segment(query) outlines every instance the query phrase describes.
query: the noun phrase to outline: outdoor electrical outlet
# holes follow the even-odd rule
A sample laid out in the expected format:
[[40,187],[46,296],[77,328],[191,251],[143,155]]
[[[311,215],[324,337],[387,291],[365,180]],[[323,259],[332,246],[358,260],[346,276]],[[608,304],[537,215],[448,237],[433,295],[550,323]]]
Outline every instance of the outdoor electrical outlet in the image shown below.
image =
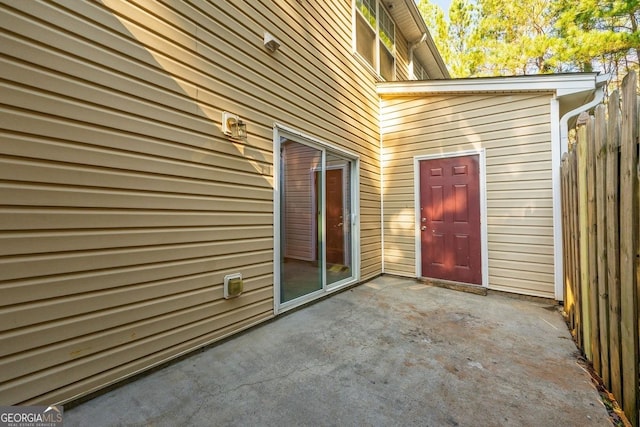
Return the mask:
[[235,273],[237,274],[226,275],[224,278],[224,298],[227,299],[238,297],[243,291],[243,281],[241,273]]

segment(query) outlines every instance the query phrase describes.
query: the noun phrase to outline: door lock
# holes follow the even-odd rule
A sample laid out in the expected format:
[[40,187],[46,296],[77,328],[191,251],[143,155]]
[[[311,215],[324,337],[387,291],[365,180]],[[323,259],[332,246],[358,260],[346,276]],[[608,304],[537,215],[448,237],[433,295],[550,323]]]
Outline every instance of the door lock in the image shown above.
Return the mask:
[[422,232],[423,231],[427,230],[427,227],[423,225],[421,228]]

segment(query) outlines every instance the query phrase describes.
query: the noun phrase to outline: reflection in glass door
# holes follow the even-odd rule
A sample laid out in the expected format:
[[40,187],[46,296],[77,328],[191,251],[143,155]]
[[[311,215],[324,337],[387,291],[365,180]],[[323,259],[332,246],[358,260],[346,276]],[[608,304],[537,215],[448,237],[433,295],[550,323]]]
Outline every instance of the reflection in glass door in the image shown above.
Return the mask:
[[280,302],[285,302],[313,292],[322,289],[322,264],[319,234],[322,227],[319,212],[320,203],[315,193],[321,193],[322,182],[318,182],[315,171],[320,167],[322,160],[322,151],[309,146],[283,138],[281,142],[281,228],[281,283]]
[[320,146],[314,146],[302,140],[280,137],[280,248],[279,252],[280,304],[317,293],[321,294],[328,289],[350,281],[354,278],[353,262],[352,179],[354,164],[353,160]]
[[332,153],[326,153],[326,207],[325,211],[326,223],[326,278],[329,285],[343,280],[352,276],[351,257],[351,190],[350,185],[351,161],[340,157]]

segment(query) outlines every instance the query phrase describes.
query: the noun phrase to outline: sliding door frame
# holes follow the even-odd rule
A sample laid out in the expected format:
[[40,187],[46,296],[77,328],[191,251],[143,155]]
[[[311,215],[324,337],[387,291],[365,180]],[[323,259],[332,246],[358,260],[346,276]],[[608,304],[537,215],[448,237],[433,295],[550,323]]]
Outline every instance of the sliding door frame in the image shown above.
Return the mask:
[[[274,169],[273,183],[274,193],[273,197],[274,209],[274,256],[273,260],[274,276],[274,314],[278,314],[294,308],[358,282],[360,278],[360,245],[359,202],[360,198],[359,189],[359,155],[338,146],[325,142],[297,130],[275,123],[273,129],[273,159]],[[327,286],[326,265],[326,255],[322,253],[322,289],[281,304],[281,258],[282,254],[281,223],[283,213],[281,180],[282,176],[281,151],[281,137],[286,138],[322,151],[322,165],[317,170],[322,172],[327,169],[326,162],[327,152],[343,157],[351,163],[348,186],[351,192],[350,198],[351,224],[351,254],[344,253],[351,261],[352,276]],[[322,216],[326,215],[326,175],[321,172],[322,182],[320,188],[322,188]],[[322,236],[326,234],[324,221],[322,221]],[[324,252],[324,241],[319,249]]]

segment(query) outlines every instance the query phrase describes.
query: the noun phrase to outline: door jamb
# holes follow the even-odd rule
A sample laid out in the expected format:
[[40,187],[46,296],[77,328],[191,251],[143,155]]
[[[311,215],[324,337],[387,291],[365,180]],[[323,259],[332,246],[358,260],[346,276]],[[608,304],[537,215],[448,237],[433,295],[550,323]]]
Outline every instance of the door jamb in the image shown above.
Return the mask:
[[415,273],[418,278],[422,277],[422,268],[421,263],[422,255],[420,225],[420,169],[419,165],[421,160],[429,160],[476,155],[479,155],[479,174],[480,208],[480,223],[482,282],[482,287],[489,288],[488,271],[488,242],[486,190],[486,153],[485,148],[477,149],[434,154],[414,156],[414,188],[415,246]]

